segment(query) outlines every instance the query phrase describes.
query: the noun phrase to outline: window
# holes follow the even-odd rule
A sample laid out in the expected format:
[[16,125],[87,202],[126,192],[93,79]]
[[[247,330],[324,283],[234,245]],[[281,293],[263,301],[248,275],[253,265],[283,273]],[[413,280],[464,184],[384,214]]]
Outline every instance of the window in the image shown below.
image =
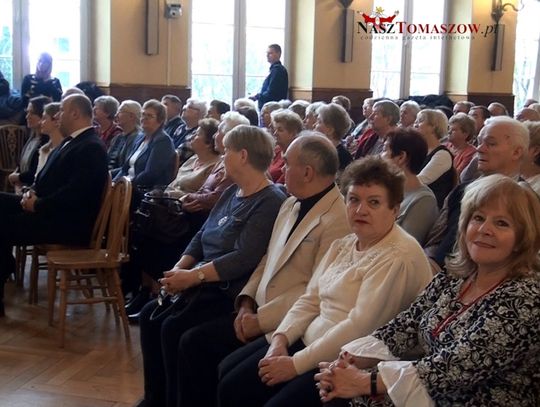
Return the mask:
[[262,1],[258,0],[198,0],[192,2],[191,83],[193,97],[205,100],[218,99],[231,103],[236,98],[258,93],[269,67],[266,61],[266,50],[268,45],[274,43],[281,44],[284,53],[287,0]]
[[522,107],[527,98],[539,99],[540,95],[540,27],[537,20],[540,13],[540,2],[535,0],[523,0],[524,9],[518,13],[516,36],[516,48],[514,74],[513,89],[515,100],[514,111],[519,111]]
[[0,28],[1,32],[0,43],[0,69],[15,89],[19,87],[25,74],[34,72],[40,52],[49,52],[53,57],[53,70],[52,75],[60,80],[63,88],[71,87],[81,81],[81,67],[85,61],[81,61],[81,51],[82,15],[88,15],[80,9],[87,6],[87,0],[0,0]]
[[[414,95],[440,94],[443,40],[430,35],[425,35],[426,39],[413,38],[421,33],[407,33],[403,34],[392,34],[393,39],[373,39],[372,44],[371,88],[375,97],[386,97],[394,99],[403,98]],[[403,21],[412,24],[428,24],[432,25],[443,23],[444,19],[445,0],[433,0],[429,2],[416,2],[400,0],[387,0],[384,4],[384,14],[390,15],[399,10],[397,21]]]

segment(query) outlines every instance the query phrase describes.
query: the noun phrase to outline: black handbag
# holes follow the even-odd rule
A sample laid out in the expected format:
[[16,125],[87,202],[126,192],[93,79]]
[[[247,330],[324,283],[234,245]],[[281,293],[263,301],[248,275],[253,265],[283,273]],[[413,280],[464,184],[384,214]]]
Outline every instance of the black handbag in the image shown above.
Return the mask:
[[176,242],[189,231],[189,222],[185,214],[182,209],[181,201],[175,198],[164,196],[158,196],[147,192],[133,216],[133,232],[139,239],[150,238],[165,244],[172,244]]

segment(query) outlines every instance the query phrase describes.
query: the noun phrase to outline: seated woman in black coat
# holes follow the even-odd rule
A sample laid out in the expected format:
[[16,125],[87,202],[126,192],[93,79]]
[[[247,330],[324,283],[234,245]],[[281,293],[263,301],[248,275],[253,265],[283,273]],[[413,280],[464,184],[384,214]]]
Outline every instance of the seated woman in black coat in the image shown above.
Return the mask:
[[49,98],[44,96],[39,96],[31,99],[26,110],[26,116],[27,126],[30,131],[30,137],[22,149],[18,167],[15,171],[8,176],[8,180],[14,188],[16,193],[20,193],[23,186],[29,186],[33,184],[38,164],[39,150],[49,139],[48,135],[42,134],[41,127],[41,123],[44,111],[44,106],[51,102]]

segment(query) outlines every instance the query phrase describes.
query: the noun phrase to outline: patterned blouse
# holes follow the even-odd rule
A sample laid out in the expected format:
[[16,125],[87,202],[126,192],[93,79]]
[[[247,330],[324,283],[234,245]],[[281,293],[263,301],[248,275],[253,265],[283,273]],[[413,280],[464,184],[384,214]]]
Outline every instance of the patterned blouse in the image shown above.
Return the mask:
[[[458,316],[448,324],[441,323],[451,314],[458,314],[463,305],[456,301],[464,280],[441,272],[407,310],[398,315],[394,320],[376,331],[369,337],[353,342],[343,348],[357,355],[375,356],[377,344],[386,346],[387,358],[382,351],[376,355],[382,360],[408,359],[406,354],[419,347],[424,355],[414,362],[380,362],[379,367],[383,380],[389,390],[389,397],[378,403],[359,398],[354,400],[354,405],[386,405],[421,406],[538,406],[540,384],[540,279],[531,277],[507,280]],[[394,375],[395,381],[389,380],[392,375],[388,369],[412,370],[414,378],[408,377],[409,384],[400,390],[399,377]],[[414,404],[408,402],[420,393],[424,393],[426,397],[421,404],[416,397]],[[439,327],[440,333],[434,335]]]

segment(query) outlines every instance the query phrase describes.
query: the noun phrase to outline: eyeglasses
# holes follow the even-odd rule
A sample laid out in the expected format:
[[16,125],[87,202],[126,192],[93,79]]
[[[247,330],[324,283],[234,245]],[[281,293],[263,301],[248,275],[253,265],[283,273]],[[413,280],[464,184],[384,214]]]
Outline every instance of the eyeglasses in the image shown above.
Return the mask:
[[157,116],[155,114],[147,113],[142,113],[142,118],[147,119],[155,119]]

